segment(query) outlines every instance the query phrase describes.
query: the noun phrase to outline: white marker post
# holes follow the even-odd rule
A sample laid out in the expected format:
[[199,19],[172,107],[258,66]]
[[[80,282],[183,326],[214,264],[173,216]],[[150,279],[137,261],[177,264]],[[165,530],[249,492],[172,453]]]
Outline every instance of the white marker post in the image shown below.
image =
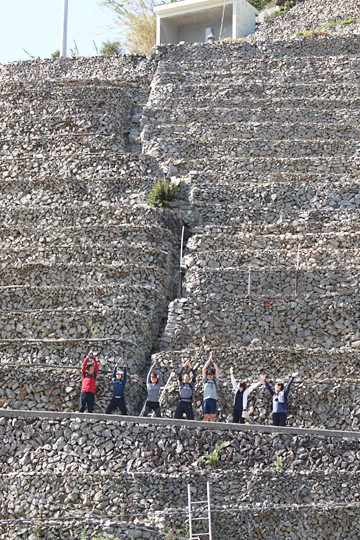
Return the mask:
[[61,57],[66,58],[67,54],[67,38],[68,16],[68,0],[63,0],[62,9],[61,37],[60,56]]
[[250,299],[251,293],[251,266],[249,266],[248,281],[248,296]]
[[300,253],[300,243],[298,246],[297,260],[296,271],[295,289],[295,296],[297,295],[298,287],[298,275],[299,271]]
[[182,228],[181,242],[180,257],[180,270],[179,289],[179,297],[182,298],[182,290],[183,274],[182,269],[183,251],[184,232],[184,225]]

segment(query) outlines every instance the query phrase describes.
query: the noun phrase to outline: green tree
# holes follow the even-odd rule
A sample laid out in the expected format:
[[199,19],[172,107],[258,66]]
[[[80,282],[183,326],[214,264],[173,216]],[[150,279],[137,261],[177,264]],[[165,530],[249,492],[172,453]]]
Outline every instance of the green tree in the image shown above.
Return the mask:
[[120,27],[120,30],[124,37],[124,44],[130,53],[134,54],[136,53],[145,55],[149,54],[150,50],[156,43],[156,20],[153,9],[160,2],[155,0],[100,0],[100,4],[112,10],[115,15],[115,24]]
[[119,41],[115,41],[111,42],[112,41],[107,41],[102,44],[100,51],[100,55],[103,56],[119,56],[122,52],[121,48],[120,43]]

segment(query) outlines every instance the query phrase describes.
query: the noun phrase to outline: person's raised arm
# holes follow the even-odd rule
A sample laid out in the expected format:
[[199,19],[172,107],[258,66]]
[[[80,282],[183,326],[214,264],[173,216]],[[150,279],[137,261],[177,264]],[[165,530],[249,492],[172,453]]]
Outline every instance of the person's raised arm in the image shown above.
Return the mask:
[[88,356],[86,356],[82,364],[81,371],[81,378],[83,379],[85,375],[86,367],[88,360]]
[[266,380],[265,377],[266,376],[260,375],[260,380],[263,385],[264,383],[266,387],[269,392],[272,396],[274,395],[274,391]]
[[94,375],[96,379],[98,373],[99,367],[99,365],[95,357],[93,357],[94,371]]
[[116,363],[113,370],[112,379],[114,383],[116,379],[117,368],[118,364]]
[[216,363],[214,361],[213,364],[215,368],[215,376],[219,381],[219,369]]
[[155,363],[151,366],[147,376],[147,384],[151,384],[151,374],[154,370],[154,369],[156,366],[156,362],[153,362]]
[[180,369],[178,373],[178,379],[180,385],[182,382],[183,373],[185,366],[186,368],[187,362],[185,362],[183,366]]
[[[191,383],[195,384],[196,379],[197,375],[196,371],[195,369],[191,367],[191,371],[192,375]],[[190,364],[189,365],[190,367]]]
[[127,369],[125,364],[123,368],[124,373],[123,378],[123,382],[124,386],[126,384],[127,376]]
[[238,389],[237,386],[236,380],[234,375],[233,372],[233,367],[231,367],[230,370],[231,377],[231,381],[233,388],[234,392],[236,393]]
[[285,396],[287,396],[289,392],[291,385],[295,377],[298,376],[299,373],[294,371],[288,383],[284,393],[285,393]]
[[207,379],[206,378],[206,372],[209,365],[212,360],[212,354],[211,352],[207,361],[204,366],[203,365],[202,372],[203,380]]

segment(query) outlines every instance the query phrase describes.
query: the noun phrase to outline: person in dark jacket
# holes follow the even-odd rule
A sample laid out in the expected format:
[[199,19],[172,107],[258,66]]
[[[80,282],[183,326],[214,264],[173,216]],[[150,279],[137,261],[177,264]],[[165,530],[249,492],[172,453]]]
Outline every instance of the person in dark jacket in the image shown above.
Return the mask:
[[150,411],[154,411],[156,417],[161,417],[161,413],[159,401],[159,395],[161,384],[161,373],[155,361],[153,365],[150,369],[147,378],[147,385],[148,397],[146,402],[144,411],[143,415],[146,416],[148,415]]
[[300,374],[297,372],[293,372],[292,376],[289,381],[284,391],[284,384],[280,382],[276,383],[273,390],[265,378],[264,375],[260,375],[262,382],[266,387],[269,392],[272,396],[273,400],[272,405],[272,409],[273,425],[278,426],[286,426],[288,410],[287,397],[289,393],[291,385],[295,377]]
[[[82,364],[81,373],[81,378],[82,380],[79,409],[79,412],[84,412],[87,404],[88,412],[92,414],[94,407],[96,378],[98,373],[99,366],[97,360],[93,355],[93,351],[91,350],[88,356],[84,360]],[[90,359],[92,359],[94,363],[90,364]]]
[[[234,372],[233,367],[230,368],[231,380],[232,384],[235,394],[233,410],[233,423],[245,424],[245,416],[246,415],[242,414],[247,412],[247,400],[248,396],[254,389],[263,384],[262,379],[258,382],[253,384],[248,388],[246,388],[246,383],[241,380],[238,384],[234,376]],[[249,415],[246,416],[249,417]]]
[[122,415],[128,415],[128,414],[124,398],[124,391],[127,378],[127,370],[125,364],[123,369],[118,369],[118,365],[117,362],[114,368],[112,377],[113,389],[113,396],[106,410],[105,414],[111,414],[118,407]]
[[[185,413],[187,420],[194,420],[194,415],[192,405],[193,393],[195,385],[196,375],[195,369],[191,368],[190,362],[191,361],[187,360],[180,370],[178,376],[178,381],[180,393],[180,399],[177,406],[175,413],[175,419],[181,419]],[[183,375],[183,371],[188,366],[192,374],[192,378],[188,372]]]

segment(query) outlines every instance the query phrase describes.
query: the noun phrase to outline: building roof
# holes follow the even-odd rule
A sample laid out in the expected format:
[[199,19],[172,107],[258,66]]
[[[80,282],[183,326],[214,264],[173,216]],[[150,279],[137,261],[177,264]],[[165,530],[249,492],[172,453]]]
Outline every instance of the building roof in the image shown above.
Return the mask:
[[[224,4],[224,0],[179,0],[179,1],[158,5],[154,9],[155,14],[161,17],[166,16],[177,15],[182,13],[186,13],[190,11],[197,11],[203,9],[219,6]],[[256,15],[260,12],[256,8],[249,3],[244,0],[249,7],[253,9],[253,10]],[[232,4],[238,0],[227,0],[227,3]]]

